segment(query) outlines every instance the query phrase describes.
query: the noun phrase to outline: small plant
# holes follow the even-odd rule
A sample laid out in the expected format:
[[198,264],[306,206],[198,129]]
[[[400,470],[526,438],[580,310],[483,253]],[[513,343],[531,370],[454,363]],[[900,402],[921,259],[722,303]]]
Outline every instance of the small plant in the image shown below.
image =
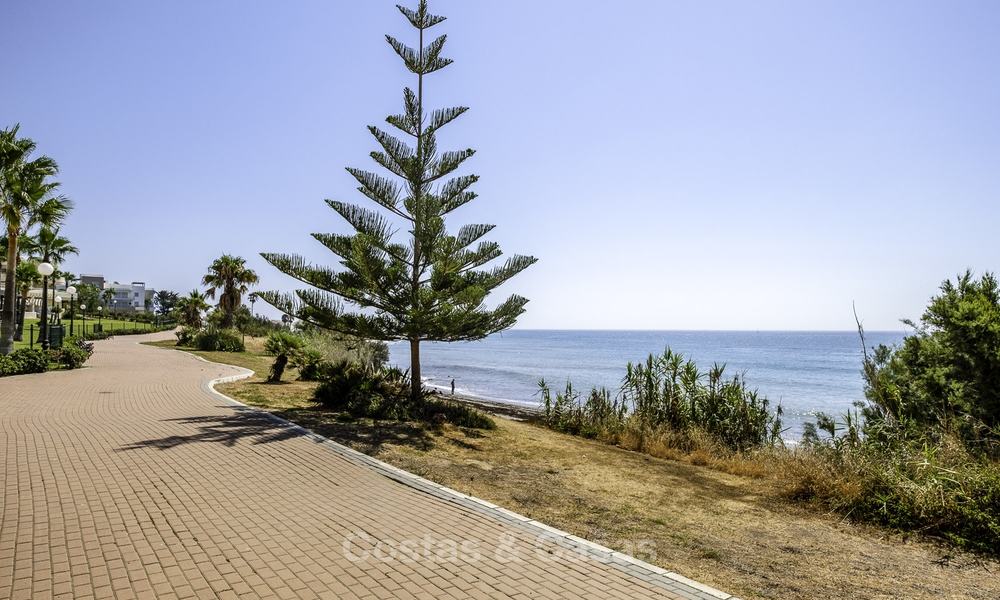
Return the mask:
[[303,347],[303,343],[302,339],[295,335],[285,331],[278,331],[270,334],[264,345],[264,350],[269,354],[275,356],[275,360],[271,367],[267,382],[274,383],[280,382],[282,376],[291,356],[298,352]]

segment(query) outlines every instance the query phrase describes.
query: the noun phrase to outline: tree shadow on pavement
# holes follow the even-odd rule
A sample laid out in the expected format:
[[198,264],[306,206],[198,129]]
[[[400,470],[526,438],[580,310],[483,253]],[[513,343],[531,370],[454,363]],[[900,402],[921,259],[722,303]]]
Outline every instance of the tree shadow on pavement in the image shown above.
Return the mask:
[[166,422],[198,426],[194,432],[134,442],[118,450],[131,450],[143,448],[154,448],[165,450],[187,444],[209,442],[232,446],[242,439],[246,439],[254,444],[272,443],[307,435],[304,431],[293,426],[279,422],[257,411],[245,409],[237,409],[234,413],[216,415],[185,417],[163,420]]
[[352,418],[344,413],[319,409],[311,408],[294,408],[272,411],[275,415],[300,425],[318,434],[358,451],[371,455],[377,455],[384,445],[407,446],[424,451],[432,449],[435,445],[435,440],[431,433],[433,428],[429,425],[417,422],[381,421],[364,418]]
[[[308,435],[307,431],[295,426],[275,420],[267,413],[247,408],[235,408],[233,413],[166,419],[162,422],[182,425],[185,433],[134,442],[118,449],[119,451],[151,448],[166,450],[191,443],[217,443],[232,447],[241,439],[256,444],[273,443]],[[425,427],[415,423],[345,419],[343,414],[311,409],[287,409],[272,411],[274,415],[335,441],[367,454],[377,454],[384,444],[405,445],[424,450],[434,447],[434,440]],[[193,432],[189,426],[197,426]]]

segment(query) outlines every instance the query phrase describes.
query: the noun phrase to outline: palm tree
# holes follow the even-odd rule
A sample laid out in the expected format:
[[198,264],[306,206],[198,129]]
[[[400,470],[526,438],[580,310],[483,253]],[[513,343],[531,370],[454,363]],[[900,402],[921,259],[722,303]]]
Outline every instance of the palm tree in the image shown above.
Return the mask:
[[110,312],[110,306],[114,298],[115,294],[114,289],[110,288],[105,288],[101,293],[101,297],[104,303],[104,305]]
[[[45,225],[40,226],[36,235],[25,238],[22,244],[22,249],[24,254],[31,257],[37,262],[47,262],[57,269],[69,256],[79,254],[79,249],[67,238],[60,235],[58,227],[54,229]],[[19,323],[17,335],[21,333],[23,326],[24,310],[23,307],[18,323]],[[48,288],[47,278],[43,278],[42,282],[45,288]],[[48,289],[42,289],[43,296],[48,294]],[[57,276],[55,271],[52,277]]]
[[0,131],[0,220],[5,225],[7,241],[6,268],[7,275],[4,290],[5,303],[0,319],[0,355],[9,354],[13,349],[15,317],[16,268],[19,258],[18,245],[21,238],[37,225],[54,225],[60,222],[70,210],[71,204],[68,199],[54,194],[59,184],[47,180],[58,172],[58,166],[51,158],[44,156],[28,160],[35,149],[35,144],[31,139],[18,137],[19,125]]
[[40,284],[41,278],[37,271],[37,262],[30,260],[21,260],[17,265],[15,272],[16,283],[20,298],[20,301],[17,308],[14,337],[14,341],[21,341],[23,338],[23,328],[29,293],[33,286]]
[[205,295],[196,289],[190,292],[188,296],[183,297],[178,300],[176,304],[176,309],[178,313],[178,320],[183,325],[191,327],[201,327],[202,321],[202,313],[210,308]]
[[209,266],[209,272],[202,278],[202,284],[209,287],[206,292],[207,296],[214,299],[217,291],[221,290],[218,301],[218,306],[223,312],[222,327],[227,328],[232,327],[235,310],[241,305],[243,294],[247,292],[250,285],[258,283],[258,277],[255,272],[247,267],[244,258],[226,254],[216,260]]

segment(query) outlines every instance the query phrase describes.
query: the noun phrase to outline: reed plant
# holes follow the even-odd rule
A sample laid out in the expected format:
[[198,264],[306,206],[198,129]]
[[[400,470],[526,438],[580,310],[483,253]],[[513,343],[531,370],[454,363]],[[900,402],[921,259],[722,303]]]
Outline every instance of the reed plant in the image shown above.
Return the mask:
[[621,443],[627,437],[643,440],[648,437],[661,438],[668,432],[681,435],[672,437],[689,440],[696,436],[706,436],[723,448],[738,452],[781,444],[781,405],[772,410],[769,401],[749,386],[742,374],[727,376],[724,365],[716,364],[705,373],[692,361],[668,348],[661,355],[650,354],[644,362],[628,363],[620,388],[615,395],[605,388],[594,388],[583,398],[568,381],[565,390],[554,394],[544,379],[538,383],[546,426],[569,433]]

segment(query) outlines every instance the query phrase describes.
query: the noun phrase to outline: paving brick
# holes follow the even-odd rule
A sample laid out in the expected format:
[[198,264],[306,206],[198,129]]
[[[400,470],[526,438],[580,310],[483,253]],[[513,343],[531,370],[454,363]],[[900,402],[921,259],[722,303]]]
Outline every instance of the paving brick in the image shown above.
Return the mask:
[[516,515],[423,481],[211,393],[208,381],[241,373],[239,369],[207,363],[186,354],[138,345],[138,340],[171,338],[170,333],[100,341],[87,368],[0,379],[0,468],[5,484],[0,495],[0,597],[133,598],[573,598],[713,598],[712,593],[639,566],[607,562],[607,554]]

